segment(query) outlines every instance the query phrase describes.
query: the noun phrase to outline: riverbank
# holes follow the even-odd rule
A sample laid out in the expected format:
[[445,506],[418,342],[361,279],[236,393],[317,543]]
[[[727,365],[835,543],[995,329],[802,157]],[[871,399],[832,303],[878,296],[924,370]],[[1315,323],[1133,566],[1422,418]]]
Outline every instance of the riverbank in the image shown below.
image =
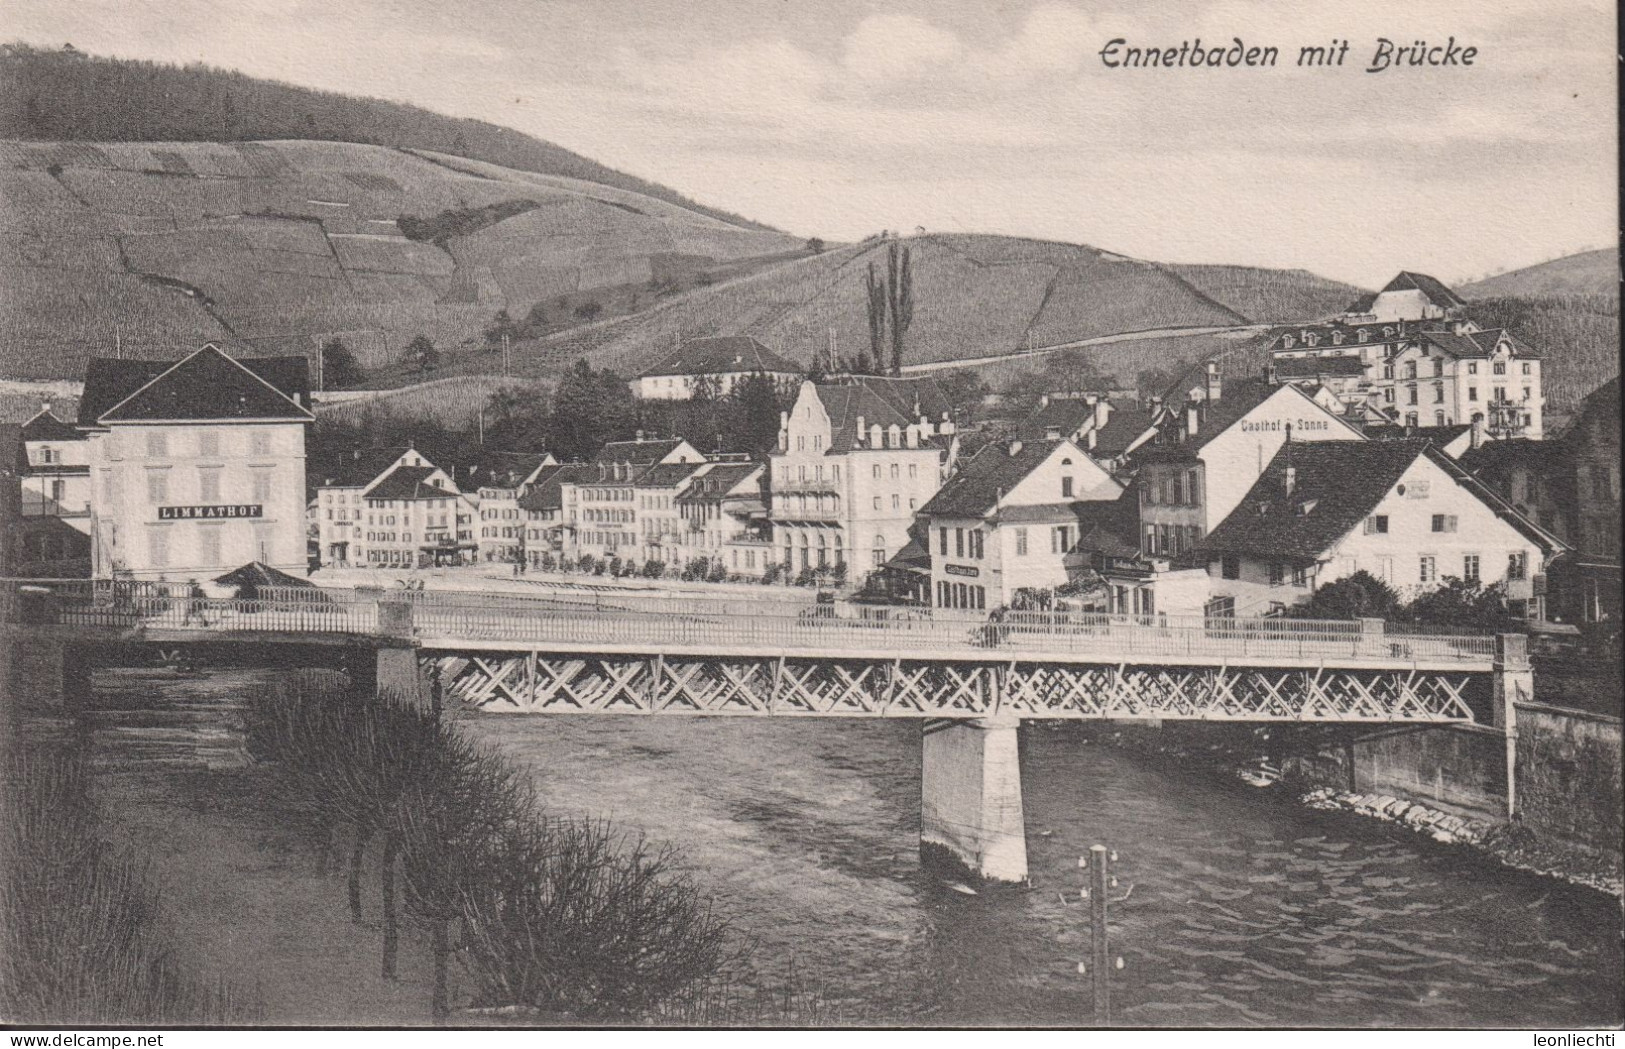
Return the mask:
[[1270,729],[1241,726],[1205,726],[1207,738],[1199,742],[1185,735],[1186,726],[1096,725],[1087,737],[1102,745],[1117,747],[1211,777],[1243,782],[1307,808],[1390,824],[1442,846],[1456,848],[1512,869],[1554,879],[1625,900],[1625,878],[1618,857],[1543,833],[1521,822],[1496,819],[1434,804],[1394,791],[1349,791],[1317,783],[1281,770],[1288,764]]

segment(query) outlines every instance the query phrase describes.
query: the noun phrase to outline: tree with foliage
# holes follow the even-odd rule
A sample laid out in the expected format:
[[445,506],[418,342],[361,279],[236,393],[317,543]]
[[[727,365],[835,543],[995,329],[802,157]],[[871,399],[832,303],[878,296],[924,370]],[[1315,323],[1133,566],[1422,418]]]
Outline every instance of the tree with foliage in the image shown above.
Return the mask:
[[546,310],[543,303],[537,302],[531,306],[524,319],[519,326],[519,336],[526,338],[537,338],[546,333],[549,324]]
[[520,336],[519,329],[510,316],[506,308],[498,311],[491,326],[484,331],[484,339],[488,347],[492,349],[500,348],[505,338],[512,340]]
[[352,351],[340,338],[334,337],[324,342],[320,350],[321,358],[322,383],[325,388],[340,389],[358,384],[365,378],[364,373]]
[[577,318],[587,321],[591,321],[599,316],[603,310],[603,305],[595,300],[588,300],[576,306],[573,312]]
[[1400,606],[1399,595],[1384,582],[1364,570],[1360,570],[1317,589],[1308,601],[1288,609],[1293,618],[1350,620],[1361,618],[1394,619]]
[[914,316],[914,302],[912,286],[911,249],[893,242],[888,249],[888,298],[891,332],[891,375],[900,376],[904,352],[905,338]]
[[[878,276],[875,264],[871,261],[867,267],[865,281],[867,316],[870,344],[867,355],[860,353],[860,361],[884,361],[885,330],[888,295],[884,280]],[[866,365],[860,373],[866,373],[870,370]]]
[[429,338],[425,335],[419,334],[408,343],[402,358],[404,364],[419,375],[438,368],[440,362],[440,353]]
[[824,240],[816,236],[807,239],[805,243],[806,250],[814,254],[822,254],[826,249],[826,245]]
[[737,381],[729,396],[733,424],[730,431],[738,449],[764,456],[777,447],[780,413],[789,404],[780,398],[775,382],[763,372],[758,371]]
[[1420,593],[1405,606],[1403,613],[1405,618],[1418,624],[1488,633],[1501,633],[1520,629],[1508,612],[1504,586],[1498,583],[1488,586],[1449,576],[1442,586]]
[[608,440],[629,436],[636,428],[638,407],[625,380],[611,370],[596,370],[584,359],[578,359],[559,381],[554,393],[553,408],[545,423],[545,446],[561,459],[584,459],[592,455]]

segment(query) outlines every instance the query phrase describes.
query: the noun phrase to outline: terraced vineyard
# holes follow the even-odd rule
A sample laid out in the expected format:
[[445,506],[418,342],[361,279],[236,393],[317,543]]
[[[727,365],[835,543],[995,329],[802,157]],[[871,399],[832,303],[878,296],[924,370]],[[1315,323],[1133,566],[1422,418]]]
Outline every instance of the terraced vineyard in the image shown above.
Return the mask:
[[[0,278],[9,293],[0,298],[0,368],[8,378],[76,377],[90,355],[174,357],[212,339],[240,352],[312,353],[322,339],[340,334],[369,368],[393,363],[412,336],[426,334],[453,357],[474,343],[499,308],[521,316],[540,301],[651,281],[663,259],[680,255],[692,266],[747,263],[754,256],[783,257],[801,244],[787,235],[741,226],[623,189],[428,153],[330,142],[144,143],[63,143],[0,141]],[[411,239],[402,230],[402,217],[430,222],[442,214],[494,208],[510,216],[439,242]]]

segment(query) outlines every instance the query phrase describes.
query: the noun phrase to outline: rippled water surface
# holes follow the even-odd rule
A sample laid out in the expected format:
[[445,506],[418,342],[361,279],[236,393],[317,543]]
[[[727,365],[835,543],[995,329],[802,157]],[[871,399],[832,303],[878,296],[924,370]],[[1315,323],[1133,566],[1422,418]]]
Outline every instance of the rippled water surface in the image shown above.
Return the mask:
[[765,983],[781,977],[790,965],[852,1020],[954,1024],[1090,1024],[1089,984],[1075,970],[1090,949],[1086,910],[1077,903],[1077,857],[1096,841],[1118,850],[1121,903],[1112,907],[1112,950],[1128,962],[1113,978],[1114,1021],[1136,1025],[1587,1026],[1620,1022],[1621,916],[1618,900],[1503,869],[1384,825],[1304,810],[1262,791],[1185,773],[1118,751],[1085,744],[1073,731],[1025,730],[1021,741],[1032,888],[966,896],[919,870],[919,726],[912,722],[468,715],[460,723],[528,767],[554,811],[605,816],[685,849],[697,876],[758,945]]

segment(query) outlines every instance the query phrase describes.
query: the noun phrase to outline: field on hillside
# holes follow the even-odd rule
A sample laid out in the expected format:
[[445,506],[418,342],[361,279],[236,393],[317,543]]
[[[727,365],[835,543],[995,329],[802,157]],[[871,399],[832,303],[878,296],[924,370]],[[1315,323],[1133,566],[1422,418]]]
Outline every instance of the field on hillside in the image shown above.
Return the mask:
[[431,380],[411,387],[385,391],[352,400],[318,405],[317,414],[320,419],[354,424],[369,416],[430,420],[449,429],[459,430],[471,428],[493,394],[502,388],[528,385],[520,381],[495,375],[468,375]]
[[1340,312],[1364,293],[1362,289],[1318,276],[1305,270],[1273,270],[1242,266],[1174,264],[1167,267],[1203,294],[1252,321],[1263,323],[1295,323],[1324,318]]
[[[240,353],[312,353],[324,338],[341,336],[369,369],[391,365],[414,335],[428,335],[445,354],[475,349],[499,308],[521,317],[540,301],[587,297],[597,289],[648,285],[658,261],[681,256],[690,267],[743,264],[756,255],[779,257],[801,245],[785,235],[737,227],[664,201],[588,182],[370,146],[314,142],[238,143],[44,143],[0,142],[0,312],[0,372],[14,378],[76,377],[90,355],[172,358],[212,340]],[[441,243],[411,239],[401,232],[405,218],[494,214]],[[581,322],[567,310],[558,323]]]
[[1620,278],[1619,253],[1616,247],[1575,254],[1459,286],[1456,290],[1465,298],[1472,299],[1512,296],[1525,297],[1544,297],[1558,295],[1603,295],[1617,298]]
[[1196,364],[1211,358],[1219,360],[1225,376],[1253,377],[1264,373],[1268,333],[1238,331],[1174,337],[1164,336],[1059,351],[965,369],[977,375],[991,390],[1005,390],[1035,371],[1052,376],[1083,375],[1099,376],[1101,381],[1093,384],[1122,389],[1135,388],[1140,373],[1155,370],[1173,379]]
[[[1163,267],[1082,246],[991,236],[934,234],[902,239],[912,254],[915,308],[903,363],[925,363],[1012,352],[1031,344],[1040,346],[1129,331],[1174,327],[1227,326],[1242,323],[1238,314],[1212,302]],[[598,363],[633,375],[669,352],[680,340],[723,334],[749,334],[790,359],[804,363],[833,343],[839,355],[853,357],[869,348],[864,279],[871,263],[884,276],[890,242],[870,242],[833,249],[694,291],[627,318],[525,347],[529,369],[541,373],[560,357],[560,343]]]

